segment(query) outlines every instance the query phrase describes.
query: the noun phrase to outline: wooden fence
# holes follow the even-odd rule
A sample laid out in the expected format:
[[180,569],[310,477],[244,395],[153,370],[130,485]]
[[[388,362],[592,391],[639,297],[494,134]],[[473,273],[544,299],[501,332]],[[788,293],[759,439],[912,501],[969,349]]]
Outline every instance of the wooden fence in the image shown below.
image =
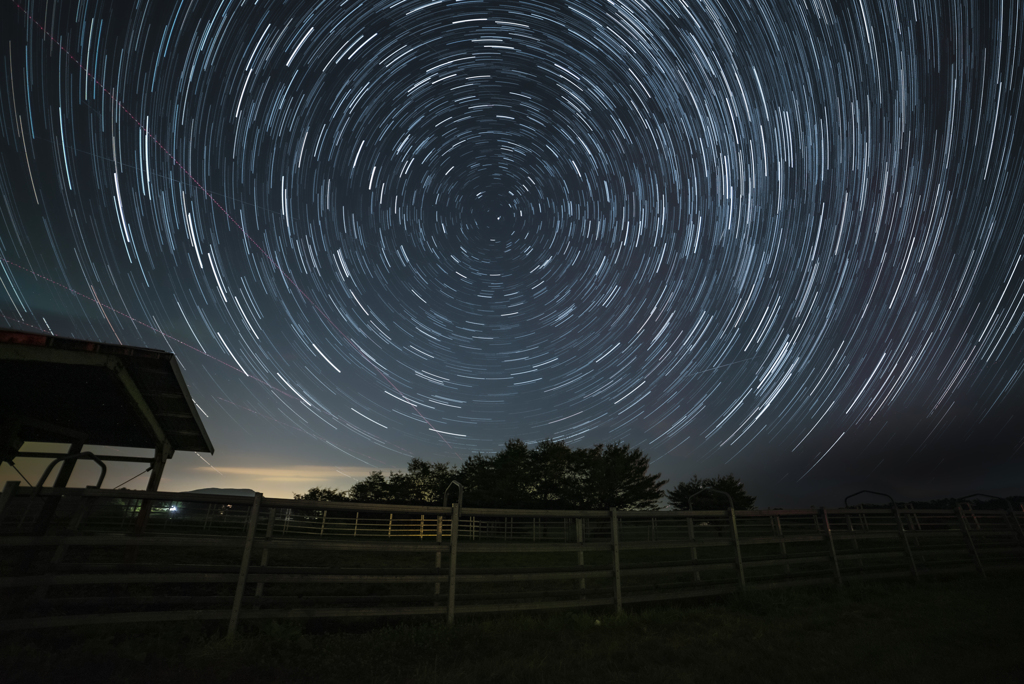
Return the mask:
[[1006,568],[1024,569],[1022,511],[974,510],[965,505],[950,510],[860,509],[669,511],[620,511],[508,510],[320,502],[182,493],[84,489],[24,489],[11,481],[0,496],[0,629],[182,620],[225,620],[231,637],[240,619],[436,615],[453,622],[456,615],[539,609],[614,607],[755,589],[963,572],[984,573]]

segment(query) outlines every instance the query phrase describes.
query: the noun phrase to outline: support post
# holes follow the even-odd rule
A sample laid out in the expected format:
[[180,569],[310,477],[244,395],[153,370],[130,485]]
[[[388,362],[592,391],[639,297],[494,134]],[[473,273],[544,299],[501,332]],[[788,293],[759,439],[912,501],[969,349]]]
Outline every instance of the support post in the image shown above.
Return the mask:
[[15,493],[20,485],[20,481],[16,480],[12,480],[6,482],[0,495],[0,524],[3,521],[9,506],[13,500]]
[[902,521],[898,506],[893,503],[893,511],[895,516],[898,529],[903,542],[904,548],[910,564],[913,577],[915,581],[920,579],[907,534]]
[[[851,535],[852,548],[859,554],[859,545],[858,540],[854,537],[855,531],[850,514],[848,512],[845,516],[848,531]],[[857,558],[857,564],[859,567],[863,567],[863,558]]]
[[447,622],[450,626],[454,623],[455,609],[456,583],[457,553],[458,534],[459,530],[460,507],[458,503],[453,503],[452,508],[450,542],[448,602]]
[[[443,523],[442,516],[438,514],[436,522],[436,544],[438,545],[438,549],[435,554],[435,568],[436,574],[440,575],[442,556],[440,548],[443,538]],[[440,592],[440,582],[435,582],[434,587],[435,602],[439,600]]]
[[[265,535],[266,542],[270,542],[273,536],[273,532],[277,508],[270,508],[268,512],[268,518]],[[269,543],[263,547],[261,555],[260,568],[266,568],[269,558]],[[257,582],[255,593],[255,597],[262,597],[264,588],[264,581]],[[261,606],[258,600],[256,606],[257,609]]]
[[1024,530],[1016,516],[1016,513],[1011,506],[1007,513],[1008,518],[1007,522],[1012,532],[1016,533],[1019,544],[1024,548]]
[[[908,515],[908,521],[910,524],[911,531],[917,530],[919,533],[922,530],[919,519],[912,503],[907,505],[911,512]],[[919,536],[914,536],[914,545],[919,547],[921,541]]]
[[826,536],[833,565],[834,575],[838,586],[842,587],[843,584],[841,575],[840,568],[829,521],[826,510],[823,506],[820,510],[824,527],[825,536]]
[[238,620],[245,587],[261,502],[263,497],[263,493],[256,493],[250,509],[245,542],[235,594],[226,637],[227,641],[233,639],[236,633]]
[[612,507],[609,512],[610,516],[611,537],[612,545],[612,568],[614,583],[614,593],[615,609],[617,613],[623,612],[622,603],[621,573],[620,566],[620,550],[618,518],[616,508]]
[[[779,547],[780,552],[783,557],[787,556],[786,544],[784,540],[784,536],[781,525],[781,516],[776,515],[772,517],[773,519],[773,527],[776,531],[776,535],[780,538]],[[784,570],[787,574],[791,572],[791,567],[788,563],[784,566]]]
[[[575,518],[575,524],[576,540],[580,547],[577,553],[577,565],[580,567],[584,566],[584,553],[582,549],[583,539],[583,520],[580,518]],[[581,577],[578,581],[578,587],[581,592],[586,589],[586,579]],[[581,599],[582,601],[585,597],[581,594]]]
[[[63,495],[57,494],[46,498],[33,528],[33,535],[44,535]],[[54,489],[67,487],[77,459],[69,458],[62,462],[53,485]],[[69,455],[81,453],[83,443],[79,441],[72,444],[67,452]],[[40,482],[38,486],[43,486],[45,482]]]
[[[165,439],[156,449],[151,468],[151,475],[145,491],[152,492],[159,491],[159,486],[166,460],[170,458],[174,452],[173,447]],[[133,534],[142,535],[148,522],[152,506],[152,500],[142,500],[135,523]],[[134,558],[134,551],[136,547],[132,547],[131,558]]]
[[168,442],[164,442],[156,449],[151,471],[150,477],[147,484],[146,491],[159,491],[159,487],[166,462],[173,454],[173,449]]
[[732,534],[735,546],[736,563],[738,572],[739,583],[741,591],[745,591],[745,577],[742,559],[741,548],[735,512],[735,508],[730,505],[729,511]]
[[961,504],[958,501],[957,506],[958,517],[971,554],[975,563],[976,568],[983,578],[987,577],[970,533],[969,526]]
[[981,531],[981,526],[976,514],[974,511],[973,506],[970,502],[966,502],[967,510],[971,515],[971,519],[973,520],[975,529],[977,531]]
[[[83,496],[70,520],[65,533],[66,536],[73,536],[77,531],[86,516],[90,506],[91,500]],[[68,549],[68,545],[64,544],[57,547],[50,561],[50,567],[47,568],[47,575],[51,575],[56,566],[61,563]],[[41,601],[45,599],[49,587],[49,583],[39,585],[36,594],[36,600]]]
[[[692,516],[687,516],[688,537],[691,542],[695,541],[695,533]],[[696,546],[690,546],[690,557],[693,564],[696,564],[698,557]],[[699,570],[694,569],[693,572],[693,579],[696,583],[701,581]]]
[[[0,419],[0,462],[10,456],[12,460],[25,442],[19,436],[21,424],[21,416],[9,414]],[[30,485],[27,481],[25,484]]]

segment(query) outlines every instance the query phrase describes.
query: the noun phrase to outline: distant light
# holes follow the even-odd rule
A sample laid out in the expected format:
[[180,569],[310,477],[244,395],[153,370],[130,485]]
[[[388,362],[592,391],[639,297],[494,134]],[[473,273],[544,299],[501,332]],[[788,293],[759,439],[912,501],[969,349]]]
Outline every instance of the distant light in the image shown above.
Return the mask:
[[177,507],[175,506],[171,506],[170,509],[171,512],[175,512],[177,509]]

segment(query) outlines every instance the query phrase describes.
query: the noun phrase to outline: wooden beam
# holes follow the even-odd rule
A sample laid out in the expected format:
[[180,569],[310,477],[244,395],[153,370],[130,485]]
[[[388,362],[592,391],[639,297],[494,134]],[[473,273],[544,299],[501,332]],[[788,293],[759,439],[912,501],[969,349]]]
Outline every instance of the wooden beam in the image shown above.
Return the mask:
[[843,584],[838,558],[836,552],[829,519],[826,509],[823,507],[820,509],[828,543],[830,556],[832,561],[835,580],[837,585],[841,587]]
[[728,510],[729,511],[732,534],[735,545],[736,565],[738,573],[739,586],[742,592],[746,590],[746,584],[741,551],[741,543],[739,538],[734,507],[730,506]]
[[[126,462],[149,463],[153,461],[153,457],[140,457],[103,455],[94,453],[93,457],[102,461],[119,462]],[[9,455],[14,458],[39,458],[51,460],[61,454],[50,452],[28,452],[19,451]]]
[[619,549],[620,549],[619,539],[618,518],[616,508],[612,507],[609,512],[612,546],[612,570],[614,578],[614,594],[615,608],[617,613],[623,612],[620,561]]
[[21,482],[17,480],[12,480],[6,482],[0,495],[0,522],[3,521],[8,505],[13,498],[17,489]]
[[168,439],[163,429],[145,398],[122,362],[112,356],[107,366],[115,375],[134,402],[137,411],[149,427],[154,439],[154,444],[165,444]]
[[451,626],[454,622],[455,608],[456,584],[457,552],[460,512],[458,503],[452,503],[450,543],[449,566],[448,578],[449,576],[447,623]]
[[229,641],[234,638],[237,629],[237,625],[246,583],[261,502],[263,497],[262,493],[256,493],[251,506],[247,528],[245,544],[232,608],[226,637]]

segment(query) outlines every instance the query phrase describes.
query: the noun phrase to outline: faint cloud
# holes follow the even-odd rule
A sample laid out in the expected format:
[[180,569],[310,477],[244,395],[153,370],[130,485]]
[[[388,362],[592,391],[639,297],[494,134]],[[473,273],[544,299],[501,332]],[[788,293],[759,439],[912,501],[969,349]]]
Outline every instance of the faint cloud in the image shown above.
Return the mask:
[[[217,465],[217,470],[225,475],[254,482],[284,484],[302,484],[305,488],[340,483],[345,489],[365,477],[372,471],[368,468],[346,468],[343,474],[335,466],[303,465],[272,467],[229,467]],[[208,468],[196,465],[192,470],[203,471]]]

